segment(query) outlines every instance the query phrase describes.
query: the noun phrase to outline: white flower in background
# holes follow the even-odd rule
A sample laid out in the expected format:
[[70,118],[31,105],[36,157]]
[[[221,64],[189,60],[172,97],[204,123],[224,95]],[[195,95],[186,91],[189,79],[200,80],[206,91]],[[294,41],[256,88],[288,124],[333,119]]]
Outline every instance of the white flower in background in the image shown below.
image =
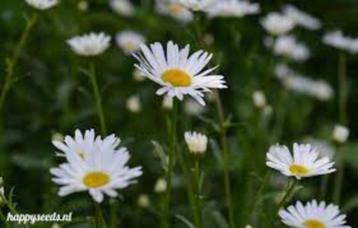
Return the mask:
[[358,38],[353,38],[342,35],[344,34],[340,31],[333,31],[325,34],[323,38],[323,42],[327,45],[346,51],[350,52],[352,54],[358,53]]
[[103,33],[91,33],[80,36],[77,36],[67,40],[67,43],[76,54],[83,56],[94,56],[102,54],[110,45],[110,43],[111,37],[102,32]]
[[137,202],[138,206],[142,208],[148,208],[150,205],[150,200],[148,196],[149,195],[144,194],[140,194],[137,200]]
[[255,91],[254,91],[252,95],[252,99],[255,107],[260,108],[264,108],[267,104],[266,97],[263,91],[259,90]]
[[126,17],[130,17],[134,16],[135,12],[135,9],[131,1],[127,0],[110,0],[109,3],[110,6],[112,10],[121,16]]
[[163,97],[162,106],[163,108],[167,110],[172,110],[173,108],[173,97],[166,95]]
[[141,44],[145,43],[146,40],[144,36],[139,33],[130,30],[126,30],[116,34],[116,40],[117,44],[126,54],[130,54],[139,50]]
[[273,112],[273,109],[271,105],[265,105],[262,111],[264,116],[268,117],[269,115],[270,117]]
[[80,1],[79,1],[77,5],[78,9],[78,10],[83,11],[87,11],[88,9],[89,4],[88,3],[86,0],[82,0]]
[[283,13],[288,17],[292,19],[296,24],[301,26],[307,29],[312,30],[316,30],[320,28],[321,26],[321,22],[317,19],[306,13],[300,10],[296,7],[292,5],[285,5],[283,9]]
[[241,0],[222,0],[207,9],[207,14],[209,18],[220,17],[237,17],[239,18],[248,15],[256,14],[260,12],[260,8],[259,4],[255,3],[251,3],[247,1]]
[[295,178],[300,179],[304,177],[308,177],[328,174],[333,172],[336,170],[333,168],[334,164],[328,157],[319,158],[320,153],[316,149],[309,144],[300,144],[294,143],[293,148],[293,156],[286,146],[277,145],[271,146],[269,150],[266,155],[266,165],[281,172],[284,175],[297,177]]
[[307,143],[311,144],[313,148],[314,148],[320,153],[320,157],[327,157],[332,160],[334,158],[335,154],[336,153],[334,148],[329,144],[325,141],[323,140],[313,139],[309,139],[308,138]]
[[295,37],[291,35],[285,35],[277,38],[274,44],[273,50],[276,55],[284,56],[292,59],[296,61],[304,61],[308,59],[310,55],[310,51],[309,50],[304,44],[300,43],[297,42]]
[[59,1],[57,0],[25,0],[29,5],[39,10],[46,10],[53,7],[59,3]]
[[206,152],[207,148],[208,139],[206,135],[196,132],[185,132],[184,136],[185,140],[190,152],[195,155],[202,155]]
[[300,93],[316,98],[320,100],[325,101],[331,99],[334,95],[334,91],[332,87],[325,81],[321,80],[315,80],[299,74],[288,68],[286,65],[280,64],[275,68],[275,73],[278,79],[280,79],[283,84],[287,89]]
[[196,116],[203,114],[206,110],[207,109],[203,106],[199,104],[192,99],[186,99],[184,103],[184,109],[185,113],[189,115]]
[[346,225],[346,215],[340,213],[339,207],[335,205],[331,204],[327,205],[324,201],[318,203],[315,199],[310,202],[307,202],[305,206],[298,200],[295,205],[289,206],[286,210],[284,209],[279,212],[279,216],[281,217],[283,223],[290,227],[303,228],[350,228],[351,226]]
[[143,72],[139,70],[136,68],[135,68],[133,72],[133,79],[138,82],[142,82],[145,81],[146,77]]
[[193,11],[199,11],[206,12],[209,8],[214,6],[221,1],[224,1],[222,0],[180,0],[178,1],[186,7]]
[[295,26],[295,25],[294,21],[290,18],[284,15],[279,13],[273,12],[264,17],[260,22],[264,29],[269,33],[276,36],[285,34],[292,30]]
[[177,0],[156,0],[156,9],[158,13],[169,16],[180,22],[186,23],[192,21],[194,17],[193,13],[187,8]]
[[64,143],[56,141],[52,143],[63,153],[59,153],[66,158],[66,162],[57,167],[50,170],[51,174],[54,176],[52,180],[57,184],[61,186],[58,192],[59,196],[65,196],[75,192],[88,191],[94,200],[99,203],[102,202],[105,194],[111,197],[117,197],[116,189],[123,189],[134,183],[136,178],[142,174],[141,167],[129,168],[127,165],[130,156],[126,148],[118,147],[121,140],[113,135],[108,136],[103,139],[99,136],[95,137],[94,130],[87,130],[84,136],[76,129],[75,138],[66,135]]
[[137,113],[141,111],[141,104],[140,97],[137,95],[133,95],[129,97],[126,102],[126,107],[130,112]]
[[349,129],[345,126],[341,125],[336,125],[334,128],[332,137],[334,141],[338,142],[339,143],[344,143],[346,142],[348,138],[350,133]]
[[163,193],[167,191],[167,183],[165,179],[163,178],[159,178],[161,179],[158,179],[154,187],[154,192],[159,193]]
[[141,64],[134,64],[138,69],[145,73],[146,76],[153,81],[161,85],[161,88],[157,90],[156,95],[162,95],[167,94],[172,97],[176,97],[180,100],[183,100],[185,94],[191,96],[202,105],[206,105],[203,98],[204,94],[214,88],[218,89],[227,88],[223,75],[209,74],[217,68],[215,67],[205,70],[204,69],[211,59],[213,55],[201,50],[200,50],[189,56],[189,45],[186,45],[185,48],[179,49],[178,45],[173,43],[172,41],[167,42],[166,52],[161,44],[157,42],[148,46],[141,44],[141,53],[132,54]]

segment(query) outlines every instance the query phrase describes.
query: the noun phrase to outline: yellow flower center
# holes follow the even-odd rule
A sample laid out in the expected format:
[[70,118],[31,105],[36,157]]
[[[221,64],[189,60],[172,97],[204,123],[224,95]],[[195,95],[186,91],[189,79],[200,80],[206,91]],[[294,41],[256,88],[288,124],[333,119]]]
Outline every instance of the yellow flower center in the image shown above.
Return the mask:
[[179,69],[169,69],[164,72],[162,76],[163,81],[170,83],[172,86],[177,87],[186,87],[190,85],[191,85],[192,80],[190,76],[185,72]]
[[325,228],[325,225],[321,222],[317,220],[313,219],[309,220],[308,220],[303,224],[307,227],[305,228]]
[[309,173],[310,170],[304,166],[295,164],[294,164],[290,166],[289,169],[291,173],[298,175],[304,175],[308,173]]
[[137,47],[137,46],[134,42],[130,41],[129,41],[127,42],[126,42],[124,46],[125,46],[125,48],[131,52],[136,51]]
[[177,3],[173,3],[169,5],[168,8],[168,9],[171,14],[175,16],[179,14],[181,14],[179,13],[183,10],[183,6]]
[[103,172],[91,172],[87,174],[86,174],[84,178],[83,177],[83,182],[87,187],[92,188],[98,188],[103,186],[109,183],[110,179],[109,175]]

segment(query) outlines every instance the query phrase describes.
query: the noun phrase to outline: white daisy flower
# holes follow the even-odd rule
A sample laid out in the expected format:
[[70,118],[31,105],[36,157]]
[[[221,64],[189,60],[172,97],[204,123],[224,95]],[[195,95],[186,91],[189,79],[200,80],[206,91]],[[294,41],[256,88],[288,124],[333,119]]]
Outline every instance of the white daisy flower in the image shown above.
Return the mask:
[[29,5],[39,10],[46,10],[53,7],[59,3],[59,1],[57,0],[25,0]]
[[340,125],[335,125],[334,128],[332,136],[333,140],[339,143],[345,143],[349,137],[350,131],[346,126]]
[[110,43],[111,37],[102,32],[103,33],[91,33],[80,36],[77,36],[67,40],[67,43],[76,54],[83,56],[94,56],[102,54],[110,45]]
[[208,17],[212,18],[217,17],[237,17],[239,18],[248,15],[256,14],[260,12],[260,8],[259,4],[255,3],[251,3],[247,1],[241,0],[222,0],[208,9],[207,12]]
[[110,0],[109,3],[111,9],[115,12],[121,16],[126,17],[130,17],[134,16],[135,12],[135,9],[132,3],[128,0]]
[[192,12],[177,0],[156,0],[156,9],[158,13],[169,16],[180,22],[187,23],[193,20],[194,16]]
[[344,34],[340,31],[333,31],[325,34],[323,38],[323,42],[327,45],[346,51],[350,52],[352,54],[358,53],[358,38],[353,38],[342,35]]
[[185,6],[193,11],[199,11],[206,12],[210,7],[214,7],[213,6],[223,0],[179,0],[179,2]]
[[284,5],[283,11],[285,15],[293,20],[296,24],[301,26],[307,29],[312,30],[316,30],[320,28],[321,26],[321,22],[317,19],[306,13],[300,10],[296,7],[292,5],[286,5],[285,7]]
[[293,157],[292,155],[287,147],[279,145],[271,146],[269,150],[266,155],[267,160],[266,165],[281,172],[284,175],[297,177],[295,178],[300,179],[303,177],[308,177],[322,175],[331,173],[335,171],[334,167],[333,169],[334,163],[327,157],[319,158],[320,154],[316,149],[309,144],[300,144],[294,143],[293,148]]
[[126,106],[129,111],[133,113],[137,113],[141,111],[141,101],[139,96],[137,95],[133,95],[131,96],[127,99]]
[[304,44],[297,42],[295,37],[291,35],[285,35],[278,37],[275,42],[273,48],[275,54],[278,55],[287,57],[292,59],[296,61],[304,61],[308,59],[310,55],[310,51],[309,50]]
[[310,144],[320,153],[320,157],[327,157],[332,160],[334,159],[335,155],[335,150],[330,144],[323,140],[311,138],[305,141]]
[[180,100],[183,100],[184,95],[190,95],[201,104],[205,105],[203,97],[205,92],[210,92],[210,89],[216,88],[217,89],[228,88],[225,84],[224,77],[221,75],[211,75],[209,74],[217,68],[215,67],[205,70],[204,69],[211,59],[213,55],[201,50],[200,50],[189,56],[189,45],[186,45],[185,48],[179,49],[178,45],[173,43],[172,41],[169,41],[166,48],[166,52],[161,44],[157,42],[148,46],[141,44],[141,53],[134,54],[134,57],[141,63],[135,65],[138,69],[145,73],[147,77],[162,86],[156,93],[159,95],[167,94],[172,97],[176,97]]
[[269,33],[276,36],[285,34],[292,30],[295,26],[295,24],[293,20],[285,15],[278,13],[274,12],[269,14],[260,21],[264,29]]
[[283,84],[287,89],[313,97],[322,101],[326,101],[330,99],[334,96],[334,91],[331,85],[325,81],[321,79],[315,80],[303,75],[298,74],[285,65],[281,64],[275,68],[275,73],[277,77]]
[[139,33],[130,30],[127,30],[117,33],[116,38],[117,45],[127,54],[130,54],[139,50],[140,48],[140,44],[145,43],[146,40],[144,36]]
[[253,102],[255,107],[260,108],[260,109],[266,107],[267,105],[267,100],[264,92],[260,90],[257,90],[253,92],[252,97]]
[[201,155],[205,153],[207,149],[208,138],[207,137],[205,134],[203,134],[196,132],[185,132],[184,136],[185,140],[190,152],[195,155]]
[[57,141],[53,142],[56,147],[63,152],[59,153],[66,158],[66,162],[57,167],[50,170],[51,174],[54,176],[52,180],[57,184],[61,186],[58,192],[59,196],[65,196],[75,192],[88,191],[94,200],[99,203],[102,202],[105,194],[111,197],[117,197],[116,189],[124,189],[136,181],[134,179],[142,174],[141,167],[129,168],[127,165],[130,156],[126,148],[118,147],[121,140],[113,135],[108,136],[103,139],[99,136],[95,137],[93,130],[87,130],[84,136],[77,130],[74,139],[66,135],[64,143]]
[[283,223],[290,227],[301,228],[350,228],[351,226],[346,225],[346,215],[340,213],[339,207],[335,205],[331,204],[327,205],[324,201],[318,203],[315,199],[310,202],[307,202],[305,206],[299,201],[294,205],[289,206],[286,210],[281,210],[279,213]]

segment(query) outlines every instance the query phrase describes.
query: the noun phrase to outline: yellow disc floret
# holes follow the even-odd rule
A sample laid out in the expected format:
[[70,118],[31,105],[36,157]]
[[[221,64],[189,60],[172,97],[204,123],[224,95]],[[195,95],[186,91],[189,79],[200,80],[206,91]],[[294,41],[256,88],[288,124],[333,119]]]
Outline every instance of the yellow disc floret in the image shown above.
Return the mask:
[[186,87],[190,85],[191,85],[192,81],[191,77],[185,72],[183,70],[177,69],[168,69],[170,70],[166,70],[162,75],[162,80],[171,84],[172,86],[177,87]]
[[84,178],[83,179],[83,183],[89,188],[98,188],[104,186],[109,183],[110,179],[109,175],[103,172],[91,172],[87,174],[86,174]]

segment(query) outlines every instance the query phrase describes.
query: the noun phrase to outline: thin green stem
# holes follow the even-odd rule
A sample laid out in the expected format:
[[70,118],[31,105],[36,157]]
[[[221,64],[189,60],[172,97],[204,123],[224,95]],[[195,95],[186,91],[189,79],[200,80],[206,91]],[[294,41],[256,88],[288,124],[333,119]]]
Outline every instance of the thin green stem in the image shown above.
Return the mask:
[[[347,69],[346,68],[346,57],[344,53],[339,56],[338,64],[338,68],[339,100],[338,104],[339,116],[339,122],[344,125],[347,125],[348,119],[347,113],[348,91]],[[333,203],[339,204],[341,199],[341,195],[344,178],[344,171],[345,165],[344,163],[342,151],[340,146],[338,146],[337,151],[337,160],[336,164],[337,168],[337,172],[335,178],[335,182],[333,194]]]
[[9,90],[10,90],[13,83],[13,77],[15,68],[22,50],[28,38],[30,32],[37,20],[37,13],[34,12],[31,18],[28,20],[25,28],[21,35],[19,42],[18,42],[11,58],[6,59],[6,72],[5,79],[3,83],[3,87],[0,94],[0,113],[2,112],[7,95]]
[[226,136],[227,127],[226,125],[224,113],[223,108],[220,97],[218,91],[215,91],[215,95],[217,106],[217,110],[219,118],[220,126],[220,138],[222,150],[223,161],[224,181],[224,185],[226,198],[226,202],[228,207],[229,217],[229,222],[230,228],[234,228],[236,227],[235,222],[235,217],[232,198],[230,181],[229,174],[230,169],[229,168],[229,153]]
[[280,210],[285,204],[286,202],[292,194],[298,182],[299,181],[295,178],[294,178],[289,182],[288,186],[287,190],[286,190],[284,195],[278,204],[277,208],[275,212],[274,216],[277,216]]
[[168,153],[168,168],[166,176],[167,186],[164,209],[165,221],[163,224],[165,228],[169,227],[170,221],[170,208],[172,181],[172,177],[174,170],[174,162],[176,146],[176,139],[177,117],[178,103],[176,99],[174,99],[171,121],[170,135],[170,147]]
[[95,208],[96,212],[95,214],[96,228],[103,228],[107,227],[107,225],[104,218],[100,204],[96,203],[95,204]]
[[200,173],[200,163],[199,159],[201,158],[196,158],[195,162],[194,173],[194,181],[193,185],[195,188],[195,217],[197,218],[196,225],[197,228],[202,228],[203,226],[202,219],[202,215],[201,210],[202,212],[201,198]]
[[90,67],[89,65],[90,70],[89,74],[90,80],[92,87],[95,99],[96,105],[97,113],[99,120],[101,129],[101,133],[104,135],[106,135],[107,131],[106,125],[103,108],[102,101],[96,77],[95,66],[93,62],[90,62]]

